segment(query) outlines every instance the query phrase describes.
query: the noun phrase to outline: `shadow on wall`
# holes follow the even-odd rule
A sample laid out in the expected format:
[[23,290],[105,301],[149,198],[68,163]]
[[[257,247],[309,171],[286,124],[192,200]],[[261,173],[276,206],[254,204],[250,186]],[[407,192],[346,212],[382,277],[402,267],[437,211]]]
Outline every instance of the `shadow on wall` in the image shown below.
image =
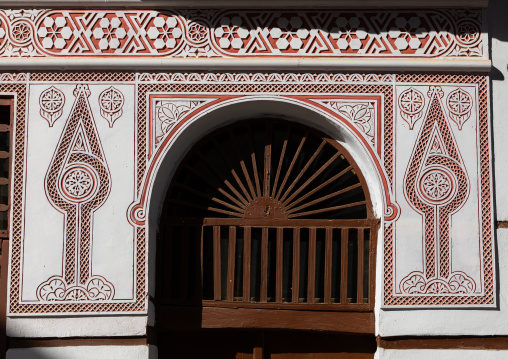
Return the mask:
[[[506,14],[508,14],[508,1],[504,0],[490,0],[489,2],[487,20],[488,24],[489,38],[491,49],[490,57],[493,61],[493,66],[490,75],[492,81],[503,81],[505,78],[503,74],[506,71],[507,61],[503,61],[498,63],[492,53],[493,49],[493,45],[492,40],[495,39],[504,42],[508,42],[508,21],[506,21]],[[506,60],[507,56],[503,56],[503,59]]]

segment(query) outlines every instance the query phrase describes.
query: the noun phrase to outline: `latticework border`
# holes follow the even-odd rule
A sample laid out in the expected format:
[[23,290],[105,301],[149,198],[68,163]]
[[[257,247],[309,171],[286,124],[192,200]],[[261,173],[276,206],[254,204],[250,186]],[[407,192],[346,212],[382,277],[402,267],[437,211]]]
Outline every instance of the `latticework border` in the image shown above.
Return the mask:
[[483,76],[469,75],[421,75],[403,74],[396,77],[397,84],[408,83],[429,83],[478,84],[479,103],[480,159],[480,171],[481,191],[480,195],[481,209],[483,269],[484,295],[462,295],[458,296],[446,295],[437,295],[413,296],[395,295],[394,267],[395,263],[395,235],[394,224],[386,225],[384,236],[384,306],[440,306],[463,305],[494,305],[496,301],[494,278],[494,250],[492,227],[492,194],[490,142],[488,88],[487,78]]
[[[137,82],[137,99],[136,186],[139,193],[145,180],[148,158],[147,153],[148,147],[147,94],[152,92],[191,93],[228,93],[243,96],[250,93],[281,94],[310,94],[317,95],[346,93],[383,94],[384,100],[383,116],[384,120],[383,150],[382,157],[389,183],[393,187],[395,146],[393,136],[394,114],[394,83],[452,83],[463,84],[470,83],[479,85],[480,127],[480,140],[482,223],[485,295],[481,296],[426,296],[414,297],[394,295],[394,223],[387,225],[384,232],[384,306],[435,305],[483,305],[495,303],[492,219],[491,171],[487,79],[482,76],[450,75],[398,75],[393,83],[391,75],[381,76],[376,81],[372,81],[374,75],[351,75],[335,74],[337,81],[325,82],[320,80],[329,77],[322,74],[263,74],[263,81],[255,82],[256,74],[141,74],[116,73],[31,73],[30,81],[54,81],[87,82],[108,81]],[[26,83],[0,83],[0,90],[5,93],[17,93],[15,157],[13,163],[13,193],[12,220],[10,314],[90,313],[113,313],[142,312],[146,310],[147,239],[145,226],[136,228],[135,302],[57,303],[20,303],[23,211],[26,121]]]

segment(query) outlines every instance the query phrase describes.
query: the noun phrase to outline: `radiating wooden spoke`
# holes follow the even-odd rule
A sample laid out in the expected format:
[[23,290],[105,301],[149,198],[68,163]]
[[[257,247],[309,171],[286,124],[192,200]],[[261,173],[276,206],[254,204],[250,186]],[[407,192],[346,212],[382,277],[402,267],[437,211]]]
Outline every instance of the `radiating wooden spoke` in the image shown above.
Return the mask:
[[171,275],[172,285],[159,285],[164,294],[163,302],[179,305],[205,304],[212,306],[264,307],[288,309],[310,307],[317,309],[324,306],[328,310],[372,310],[374,288],[375,218],[372,214],[367,188],[359,170],[342,147],[335,141],[318,132],[300,125],[281,120],[260,119],[242,122],[213,132],[194,147],[178,167],[167,195],[161,220],[161,247],[170,259],[164,266],[162,277]]
[[[356,219],[367,218],[367,204],[361,180],[356,174],[355,165],[348,160],[341,149],[333,140],[322,137],[298,125],[278,120],[259,120],[231,126],[211,135],[200,143],[183,162],[181,167],[186,169],[186,175],[177,175],[169,192],[175,206],[169,210],[176,217],[227,217],[257,219],[268,218],[280,220],[287,220],[293,218],[318,218],[320,214],[323,219],[341,219],[352,218],[344,214],[343,208],[355,207]],[[198,199],[204,203],[194,203]]]

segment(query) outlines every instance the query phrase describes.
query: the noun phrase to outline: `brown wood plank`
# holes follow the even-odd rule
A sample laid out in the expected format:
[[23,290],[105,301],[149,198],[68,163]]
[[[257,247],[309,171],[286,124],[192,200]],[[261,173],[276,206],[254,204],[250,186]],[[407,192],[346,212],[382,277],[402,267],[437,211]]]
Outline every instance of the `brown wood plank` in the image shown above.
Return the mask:
[[[196,150],[196,154],[205,164],[219,179],[223,183],[228,187],[230,191],[234,193],[237,197],[228,196],[230,199],[241,207],[242,206],[241,202],[237,198],[241,199],[241,200],[245,201],[244,206],[246,202],[247,202],[231,183],[225,178],[223,174],[218,171],[212,163],[210,163],[202,153]],[[211,186],[219,190],[222,189],[216,185]],[[200,176],[201,180],[205,178],[205,176]],[[187,166],[189,170],[192,167]],[[210,183],[206,180],[209,185]],[[226,193],[228,192],[223,191]]]
[[245,201],[244,204],[247,205],[252,199],[250,195],[245,187],[236,171],[231,164],[231,163],[228,157],[224,152],[222,148],[217,142],[214,138],[212,141],[219,152],[220,153],[223,160],[225,162],[234,178],[237,183],[247,199],[247,201],[244,200],[246,199],[240,198],[243,201],[241,202]]
[[[172,217],[167,219],[167,224],[184,226],[185,225],[202,226],[226,225],[258,227],[273,227],[275,222],[271,219],[254,219],[232,218],[176,218]],[[277,220],[276,227],[287,227],[291,228],[298,227],[335,228],[350,227],[348,228],[361,227],[370,227],[372,223],[377,223],[377,220],[359,219],[347,219],[329,220],[325,219],[321,220],[317,219],[293,219],[289,220]]]
[[253,175],[255,182],[258,197],[262,197],[263,195],[261,189],[260,183],[259,174],[257,166],[257,163],[255,150],[253,142],[253,137],[251,128],[249,125],[248,129],[250,141],[249,140],[250,144],[251,156],[250,154],[253,171]]
[[308,133],[304,133],[306,134],[303,136],[297,149],[290,164],[279,189],[275,198],[278,201],[280,197],[287,181],[292,170],[299,156],[308,135]]
[[325,247],[325,264],[324,271],[325,269],[324,278],[324,303],[331,304],[331,297],[332,275],[332,244],[333,228],[326,228]]
[[221,260],[220,256],[221,252],[220,243],[220,226],[213,226],[213,257],[214,279],[214,300],[221,300]]
[[251,260],[251,227],[244,227],[244,247],[243,270],[243,302],[250,302],[250,282]]
[[263,359],[263,347],[254,347],[253,352],[253,359]]
[[356,202],[348,204],[319,209],[310,211],[293,214],[288,215],[288,218],[293,218],[316,214],[321,213],[333,211],[336,211],[342,209],[359,206],[364,205],[366,205],[366,201],[358,201],[360,202]]
[[197,252],[198,257],[197,262],[198,264],[199,262],[200,267],[198,272],[200,277],[196,281],[196,298],[194,299],[202,299],[203,295],[203,259],[204,251],[203,253],[204,243],[204,226],[201,226],[199,230],[200,232],[200,236],[198,242],[198,246],[199,250]]
[[272,140],[272,125],[269,121],[266,126],[265,133],[265,140],[264,163],[264,167],[263,190],[263,197],[270,197],[271,173],[271,162]]
[[275,311],[270,309],[235,308],[213,307],[181,307],[161,306],[158,312],[158,330],[186,330],[197,329],[232,328],[283,329],[306,330],[317,330],[335,332],[366,334],[374,334],[374,312],[307,311],[303,310],[283,310]]
[[228,133],[232,140],[233,145],[234,145],[238,160],[242,169],[242,171],[246,180],[251,194],[251,198],[255,198],[256,194],[249,174],[247,167],[244,160],[241,156],[241,152],[237,142],[236,137],[232,131],[228,131]]
[[361,182],[356,184],[348,187],[334,192],[316,199],[314,200],[301,205],[295,208],[291,208],[297,203],[301,201],[300,200],[303,196],[296,200],[293,203],[286,205],[287,213],[291,213],[302,209],[319,203],[326,200],[330,198],[339,196],[343,194],[359,187],[361,187]]
[[240,218],[243,217],[243,212],[233,212],[213,207],[209,207],[196,204],[186,201],[182,201],[173,199],[169,199],[168,202],[185,206],[198,209],[205,211],[213,211],[213,212],[225,214]]
[[217,191],[235,203],[239,206],[243,206],[242,202],[241,202],[223,189],[219,187],[214,183],[204,176],[198,171],[194,170],[191,166],[185,165],[184,168],[207,184],[212,188],[217,189]]
[[233,301],[234,293],[234,282],[235,266],[236,244],[236,227],[230,225],[229,230],[229,236],[228,257],[228,261],[227,284],[227,301]]
[[310,159],[307,160],[305,165],[300,171],[297,176],[285,192],[283,196],[281,197],[280,202],[284,202],[287,197],[298,182],[303,176],[307,170],[314,161],[319,154],[320,153],[327,142],[326,140],[323,140]]
[[357,281],[357,303],[363,303],[363,287],[364,265],[364,228],[358,228],[358,258]]
[[370,239],[369,244],[370,248],[369,253],[370,258],[369,259],[369,286],[368,284],[369,292],[368,296],[370,308],[374,310],[374,299],[373,301],[375,290],[375,278],[376,258],[377,238],[377,234],[380,226],[380,222],[378,221],[372,223],[370,229]]
[[[259,301],[255,302],[241,302],[237,301],[233,302],[208,300],[203,300],[201,305],[208,307],[222,307],[237,308],[272,309],[288,309],[297,310],[320,311],[340,311],[363,312],[372,310],[369,304],[360,304],[352,303],[346,304],[334,303],[330,304],[320,303],[306,303],[306,297],[305,302],[303,301],[299,303],[278,303],[274,302],[260,303]],[[182,305],[187,304],[181,302],[173,301],[175,304]]]
[[272,193],[271,197],[275,197],[277,189],[278,181],[279,180],[281,171],[282,165],[284,161],[286,151],[291,129],[291,127],[288,127],[285,139],[284,139],[282,148],[276,173],[273,186]]
[[292,303],[299,303],[299,284],[300,262],[300,228],[294,228],[293,241],[293,263],[292,274],[293,272],[292,281]]
[[349,228],[343,228],[341,232],[341,270],[340,293],[340,304],[347,304],[347,287],[348,253],[348,240]]
[[277,228],[277,232],[276,255],[276,302],[282,303],[283,272],[284,268],[283,267],[283,228]]
[[209,162],[207,158],[199,151],[195,152],[206,165],[220,180],[223,183],[229,188],[231,192],[235,194],[239,200],[245,204],[249,202],[243,198],[243,197],[224,175],[214,164]]
[[307,303],[315,303],[315,282],[316,274],[315,276],[316,254],[316,228],[309,228],[309,241],[308,264],[308,278],[307,299]]
[[340,153],[338,152],[337,152],[323,165],[304,182],[299,188],[294,191],[292,195],[287,198],[284,202],[284,204],[291,202],[291,200],[299,194],[325,170],[339,157]]
[[189,272],[189,230],[190,230],[188,226],[182,227],[181,250],[181,254],[180,273],[178,274],[180,278],[180,288],[179,299],[183,300],[187,299],[188,292]]
[[185,185],[179,183],[175,183],[174,186],[178,188],[180,188],[190,193],[192,193],[206,200],[210,200],[217,203],[239,212],[243,212],[243,210],[247,207],[244,204],[241,208],[237,206],[231,204],[218,198],[205,193],[203,193],[195,189],[189,187]]
[[261,283],[260,298],[260,302],[264,303],[267,302],[268,267],[268,228],[262,228],[261,256]]

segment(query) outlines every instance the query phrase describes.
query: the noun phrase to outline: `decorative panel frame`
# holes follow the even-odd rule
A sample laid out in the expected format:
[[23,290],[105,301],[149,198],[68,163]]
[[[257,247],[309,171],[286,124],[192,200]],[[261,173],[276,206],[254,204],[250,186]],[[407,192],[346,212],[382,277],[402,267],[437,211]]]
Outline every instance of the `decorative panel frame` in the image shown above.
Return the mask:
[[[383,193],[383,253],[377,258],[383,261],[383,305],[387,307],[490,307],[496,305],[493,232],[491,155],[487,78],[483,76],[451,75],[288,73],[32,73],[28,74],[1,74],[0,81],[2,95],[15,96],[16,104],[11,225],[12,231],[9,304],[9,316],[77,314],[75,315],[146,313],[147,307],[147,206],[152,184],[162,157],[173,136],[202,113],[235,101],[259,98],[284,100],[319,113],[334,120],[356,139],[375,166],[377,173],[371,175],[378,180]],[[27,238],[26,226],[32,221],[25,213],[34,200],[27,188],[27,177],[34,173],[27,156],[38,156],[26,151],[34,137],[28,136],[28,126],[35,120],[53,132],[52,126],[60,126],[61,138],[73,138],[67,161],[77,152],[95,156],[90,146],[92,140],[78,140],[93,135],[93,131],[64,135],[64,123],[72,124],[73,113],[80,107],[80,119],[102,124],[96,135],[103,137],[107,128],[118,129],[125,124],[124,94],[117,92],[121,86],[131,86],[136,100],[131,115],[136,119],[132,134],[135,140],[132,168],[134,197],[131,205],[123,208],[124,218],[132,230],[134,268],[131,280],[134,288],[132,298],[120,298],[107,289],[109,273],[99,273],[104,281],[93,284],[103,289],[100,296],[88,291],[93,271],[74,282],[64,269],[42,284],[38,296],[27,300],[23,298],[23,286],[32,281],[26,273],[40,269],[37,264],[24,262],[23,257],[34,238]],[[424,227],[424,215],[413,208],[410,197],[422,196],[422,188],[437,188],[432,195],[454,196],[463,192],[461,207],[450,212],[450,237],[408,236],[404,229],[407,225]],[[415,148],[431,148],[420,139],[432,137],[436,142],[432,154],[452,158],[433,164],[427,159],[419,162],[421,175],[416,176],[423,186],[413,193],[407,174],[412,165],[409,156]],[[434,173],[429,179],[455,178],[461,170],[467,177],[467,189],[430,186],[425,170],[440,167],[440,177]],[[478,268],[477,272],[453,268],[438,276],[427,268],[428,252],[438,261],[452,257],[451,267],[471,263]],[[476,232],[465,239],[452,223],[466,212],[477,219]],[[48,260],[77,265],[84,257],[56,252]],[[440,248],[443,237],[453,242],[447,258],[423,249]],[[76,190],[63,196],[72,204],[89,194]],[[467,141],[478,144],[465,155],[452,157],[453,147],[463,152]],[[99,100],[100,107],[86,107],[88,90]],[[89,173],[99,171],[100,163],[87,161]],[[441,134],[424,135],[426,126],[440,130]],[[41,189],[51,183],[40,176]],[[47,200],[55,202],[59,198],[48,195]],[[439,202],[433,210],[449,202]],[[475,282],[473,287],[466,281],[472,278]],[[75,168],[74,164],[67,162],[66,167]],[[59,107],[64,100],[68,107]],[[471,243],[478,247],[470,250]],[[111,187],[120,185],[113,181]]]

